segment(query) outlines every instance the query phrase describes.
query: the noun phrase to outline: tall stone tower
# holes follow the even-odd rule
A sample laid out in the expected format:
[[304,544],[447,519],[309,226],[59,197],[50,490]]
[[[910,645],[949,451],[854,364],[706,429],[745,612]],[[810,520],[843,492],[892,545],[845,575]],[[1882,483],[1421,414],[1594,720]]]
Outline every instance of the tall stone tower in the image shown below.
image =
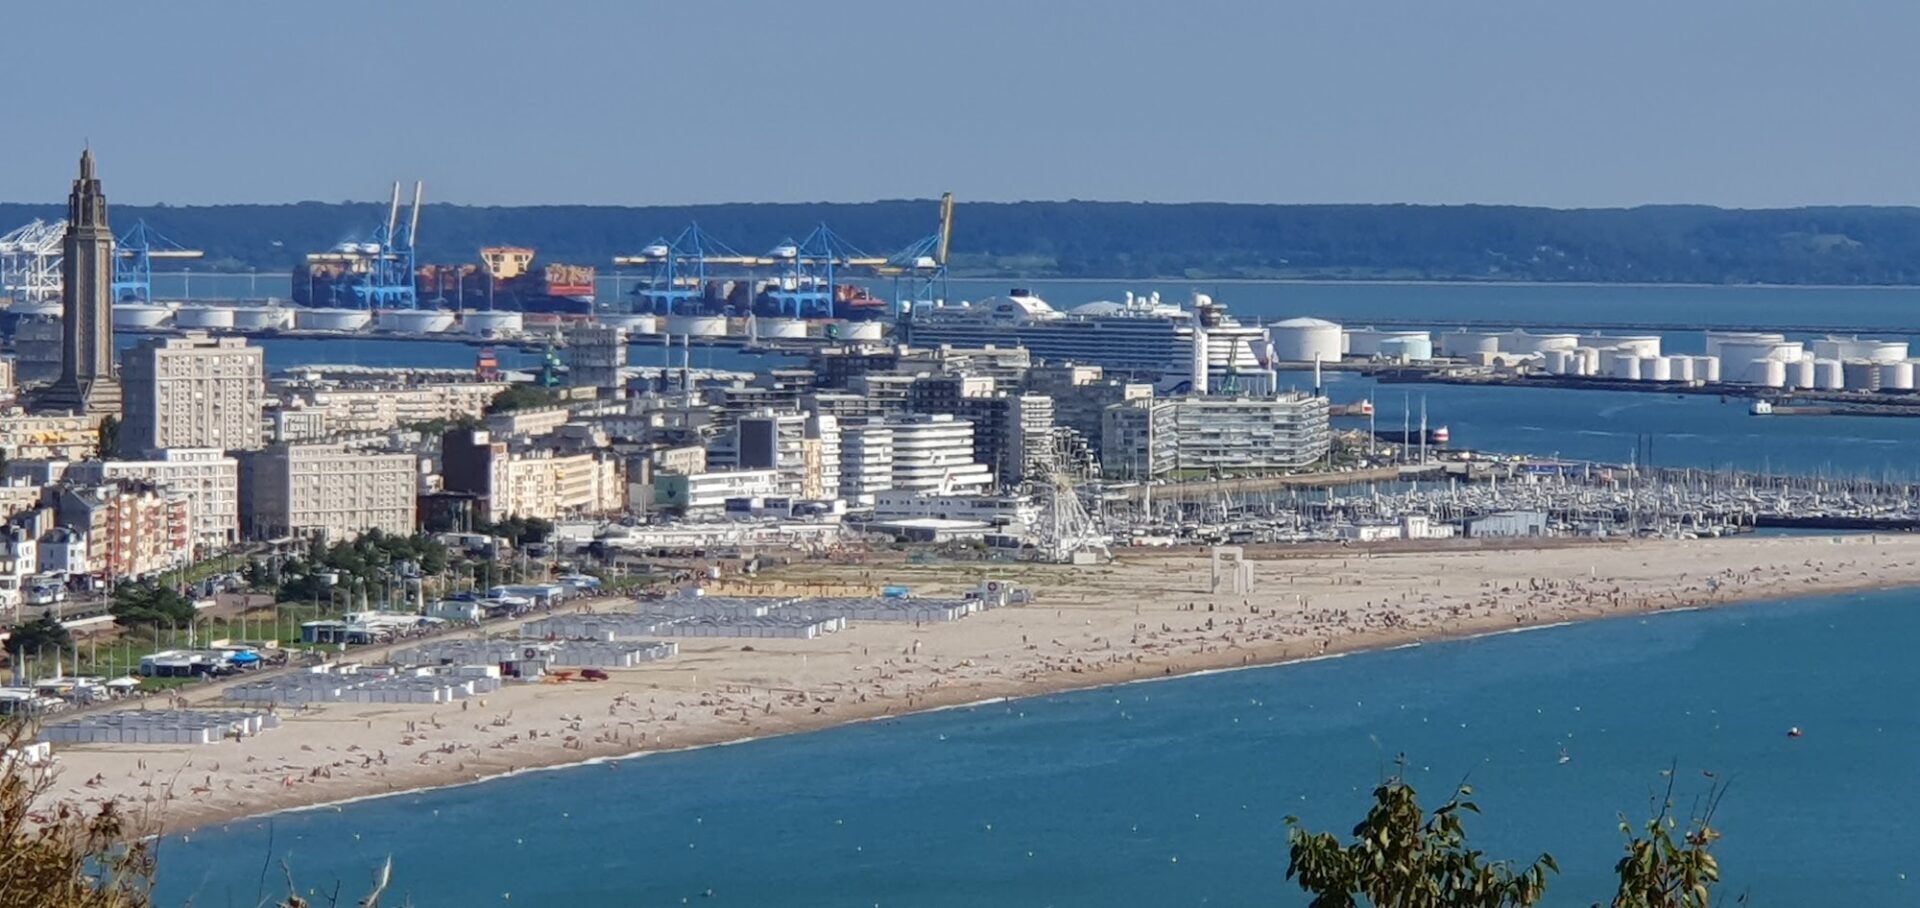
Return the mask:
[[35,399],[35,409],[46,412],[69,412],[93,415],[119,414],[122,393],[114,375],[115,357],[112,316],[113,238],[108,224],[107,207],[90,150],[83,151],[69,201],[62,268],[63,284],[63,332],[61,376]]

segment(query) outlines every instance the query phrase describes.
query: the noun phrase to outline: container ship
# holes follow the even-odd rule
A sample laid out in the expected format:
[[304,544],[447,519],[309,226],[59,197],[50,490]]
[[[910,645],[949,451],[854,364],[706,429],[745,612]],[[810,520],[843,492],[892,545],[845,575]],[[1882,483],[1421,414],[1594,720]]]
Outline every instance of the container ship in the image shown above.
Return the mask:
[[[415,289],[420,307],[478,311],[495,310],[543,314],[585,316],[594,310],[596,268],[591,266],[557,263],[535,265],[535,249],[503,246],[481,248],[479,264],[423,264],[414,270]],[[360,244],[345,244],[329,252],[308,256],[306,280],[294,280],[292,298],[297,305],[312,307],[365,308],[363,287],[370,269],[362,265]]]

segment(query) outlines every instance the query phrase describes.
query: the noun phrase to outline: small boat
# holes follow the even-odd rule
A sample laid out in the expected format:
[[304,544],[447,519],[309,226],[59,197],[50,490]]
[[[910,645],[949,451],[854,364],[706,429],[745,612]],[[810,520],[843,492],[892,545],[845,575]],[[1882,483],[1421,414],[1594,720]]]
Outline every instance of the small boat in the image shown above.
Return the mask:
[[1756,399],[1749,405],[1749,414],[1757,416],[1766,415],[1770,415],[1774,413],[1774,406],[1771,401],[1764,399]]
[[1803,732],[1799,727],[1795,726],[1790,728],[1787,733],[1788,738],[1796,739],[1803,736]]
[[1569,763],[1571,758],[1565,748],[1561,747],[1559,752],[1558,763],[1563,765]]

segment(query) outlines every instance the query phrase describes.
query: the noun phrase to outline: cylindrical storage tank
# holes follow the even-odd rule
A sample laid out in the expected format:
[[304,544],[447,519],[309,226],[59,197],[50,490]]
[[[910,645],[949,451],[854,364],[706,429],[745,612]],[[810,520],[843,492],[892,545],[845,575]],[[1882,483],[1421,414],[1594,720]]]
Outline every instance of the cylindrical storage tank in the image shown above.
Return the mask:
[[1726,342],[1765,345],[1779,344],[1785,342],[1785,335],[1767,332],[1708,331],[1705,335],[1705,355],[1722,357],[1724,362],[1729,357],[1721,348]]
[[1579,338],[1581,344],[1599,349],[1611,349],[1621,352],[1630,352],[1641,357],[1661,356],[1661,339],[1659,335],[1601,335],[1597,334]]
[[295,326],[304,330],[344,331],[356,331],[364,328],[371,322],[372,316],[370,311],[364,310],[329,308],[305,308],[294,311]]
[[1815,387],[1816,381],[1816,371],[1815,360],[1810,357],[1803,357],[1789,365],[1791,387],[1798,389],[1811,389]]
[[1722,381],[1721,360],[1718,355],[1702,355],[1695,358],[1695,379],[1705,382],[1716,383]]
[[1583,376],[1597,376],[1602,374],[1600,363],[1601,357],[1598,349],[1590,347],[1580,347],[1575,349],[1576,363],[1574,367],[1574,373]]
[[462,314],[461,326],[464,333],[486,336],[496,336],[506,334],[517,334],[523,330],[524,320],[522,313],[509,311],[493,310],[489,311],[469,311]]
[[1579,335],[1568,333],[1557,333],[1535,334],[1522,330],[1515,330],[1504,335],[1500,342],[1502,351],[1522,355],[1543,354],[1551,350],[1570,350],[1579,345]]
[[1671,358],[1664,356],[1655,356],[1642,359],[1642,376],[1644,380],[1659,382],[1668,382],[1673,380]]
[[671,315],[666,317],[665,332],[672,335],[707,337],[724,337],[727,333],[727,319],[722,316],[705,316]]
[[606,326],[624,328],[629,336],[658,334],[658,319],[655,315],[644,313],[602,313],[595,316],[597,322]]
[[288,310],[273,306],[249,306],[233,308],[233,325],[238,330],[277,330],[287,327],[291,322],[291,314]]
[[1843,363],[1843,372],[1844,386],[1847,390],[1858,391],[1874,391],[1879,389],[1880,374],[1875,364],[1864,360],[1850,360]]
[[1336,362],[1340,359],[1343,333],[1341,326],[1333,322],[1316,318],[1301,317],[1283,320],[1268,326],[1268,332],[1276,360],[1289,363]]
[[1864,360],[1882,363],[1905,361],[1909,358],[1909,346],[1906,342],[1830,336],[1812,341],[1811,346],[1815,357],[1839,360]]
[[113,305],[113,325],[118,330],[138,330],[155,328],[163,324],[172,313],[172,307],[156,304],[122,303]]
[[841,332],[844,339],[856,341],[881,341],[885,335],[885,323],[878,321],[855,321],[846,323],[842,327]]
[[1879,390],[1885,391],[1890,390],[1909,391],[1914,389],[1915,370],[1911,360],[1891,363],[1882,363],[1877,366],[1879,374]]
[[1815,363],[1815,378],[1814,387],[1823,390],[1842,390],[1845,386],[1844,372],[1841,361],[1834,359],[1817,359]]
[[1800,342],[1746,341],[1725,340],[1720,343],[1723,380],[1730,383],[1745,384],[1763,384],[1768,368],[1755,364],[1763,361],[1774,361],[1784,363],[1799,361],[1804,355],[1803,346]]
[[1389,337],[1379,341],[1373,354],[1398,361],[1425,361],[1434,359],[1434,351],[1431,336],[1424,333],[1416,333],[1403,336]]
[[1777,359],[1752,360],[1748,374],[1756,375],[1761,380],[1752,383],[1759,384],[1771,388],[1785,388],[1787,383],[1787,363]]
[[785,318],[755,318],[754,331],[759,338],[768,339],[788,339],[805,338],[807,334],[807,322],[801,319]]
[[1575,357],[1573,351],[1569,349],[1551,349],[1543,352],[1543,358],[1546,371],[1554,375],[1565,375],[1570,374]]
[[1697,358],[1690,356],[1673,356],[1668,358],[1671,364],[1670,369],[1672,380],[1678,382],[1686,382],[1690,383],[1696,380],[1695,366]]
[[1642,379],[1642,357],[1633,353],[1609,352],[1605,374],[1608,378],[1637,381]]
[[414,334],[425,334],[445,332],[453,326],[455,319],[454,313],[442,310],[420,310],[386,309],[376,311],[375,322],[377,330],[395,333]]
[[1481,354],[1494,354],[1499,352],[1503,333],[1469,332],[1464,330],[1439,334],[1438,349],[1443,356],[1472,359]]
[[174,322],[177,327],[191,329],[210,329],[215,330],[232,329],[235,323],[234,309],[226,307],[198,306],[182,306],[174,312]]

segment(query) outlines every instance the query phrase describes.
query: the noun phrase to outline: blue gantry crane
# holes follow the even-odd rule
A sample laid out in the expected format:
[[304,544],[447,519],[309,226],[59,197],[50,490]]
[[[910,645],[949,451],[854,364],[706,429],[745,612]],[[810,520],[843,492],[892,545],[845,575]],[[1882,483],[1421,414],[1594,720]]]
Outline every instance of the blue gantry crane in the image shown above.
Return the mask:
[[151,228],[144,220],[140,220],[127,232],[116,239],[112,293],[117,302],[152,303],[152,260],[189,260],[203,258],[204,252],[183,247]]

